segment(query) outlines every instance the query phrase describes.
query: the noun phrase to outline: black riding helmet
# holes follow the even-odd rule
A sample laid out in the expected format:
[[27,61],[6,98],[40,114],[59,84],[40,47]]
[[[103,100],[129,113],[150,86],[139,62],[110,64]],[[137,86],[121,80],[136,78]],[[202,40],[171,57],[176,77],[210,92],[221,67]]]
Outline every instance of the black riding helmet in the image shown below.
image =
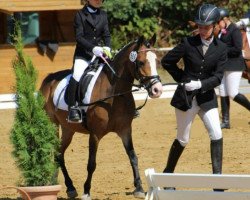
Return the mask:
[[202,4],[204,5],[200,6],[198,10],[195,18],[195,22],[196,24],[205,26],[213,24],[219,21],[220,17],[220,15],[219,11],[217,7],[211,4]]
[[218,8],[220,15],[220,20],[221,20],[225,17],[229,17],[229,13],[228,10],[227,10],[223,8]]

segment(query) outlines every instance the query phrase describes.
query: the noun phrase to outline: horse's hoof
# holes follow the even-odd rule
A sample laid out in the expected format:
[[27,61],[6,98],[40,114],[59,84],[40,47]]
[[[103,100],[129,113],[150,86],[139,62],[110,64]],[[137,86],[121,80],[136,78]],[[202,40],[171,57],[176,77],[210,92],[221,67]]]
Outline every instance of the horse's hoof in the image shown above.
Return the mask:
[[74,198],[78,196],[78,194],[76,190],[71,190],[73,191],[67,191],[67,196],[70,198]]
[[91,198],[89,194],[83,194],[81,198],[81,200],[91,200]]
[[145,192],[141,191],[136,191],[136,189],[133,193],[134,197],[136,198],[145,199]]

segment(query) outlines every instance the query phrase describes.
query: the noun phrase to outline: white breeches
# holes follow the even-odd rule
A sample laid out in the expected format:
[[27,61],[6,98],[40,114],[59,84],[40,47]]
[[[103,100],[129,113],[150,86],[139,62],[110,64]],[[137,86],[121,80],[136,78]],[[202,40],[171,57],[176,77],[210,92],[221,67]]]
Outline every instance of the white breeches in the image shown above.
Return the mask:
[[241,71],[225,71],[224,74],[221,84],[219,87],[219,93],[221,97],[229,96],[232,100],[239,92],[239,88],[241,77],[243,72]]
[[192,108],[188,110],[185,112],[176,108],[175,110],[177,123],[177,138],[180,143],[182,146],[186,146],[189,142],[191,126],[196,115],[197,113],[203,122],[208,132],[211,141],[212,140],[217,140],[222,138],[222,132],[220,127],[220,123],[218,109],[216,108],[210,109],[210,110],[206,112],[202,111],[200,107],[197,104],[196,98],[194,98],[192,102]]
[[78,82],[79,82],[81,77],[88,66],[90,62],[91,61],[87,61],[83,59],[75,59],[73,70],[73,78]]

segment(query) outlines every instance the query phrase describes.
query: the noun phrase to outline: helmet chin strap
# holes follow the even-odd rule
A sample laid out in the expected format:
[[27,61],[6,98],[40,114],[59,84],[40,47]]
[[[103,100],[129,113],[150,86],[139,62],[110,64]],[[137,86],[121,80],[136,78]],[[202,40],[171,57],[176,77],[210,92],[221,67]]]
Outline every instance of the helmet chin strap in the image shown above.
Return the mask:
[[213,29],[209,37],[206,38],[206,40],[209,40],[214,36],[215,24],[213,25]]

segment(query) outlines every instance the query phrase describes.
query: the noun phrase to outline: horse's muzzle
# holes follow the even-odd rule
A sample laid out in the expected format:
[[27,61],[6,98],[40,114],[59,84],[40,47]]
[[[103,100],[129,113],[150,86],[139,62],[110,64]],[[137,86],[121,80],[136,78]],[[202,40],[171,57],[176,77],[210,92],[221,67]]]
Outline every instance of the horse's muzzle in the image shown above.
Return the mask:
[[148,91],[150,98],[159,98],[161,96],[163,89],[163,87],[160,81],[158,82],[157,82],[150,87]]

